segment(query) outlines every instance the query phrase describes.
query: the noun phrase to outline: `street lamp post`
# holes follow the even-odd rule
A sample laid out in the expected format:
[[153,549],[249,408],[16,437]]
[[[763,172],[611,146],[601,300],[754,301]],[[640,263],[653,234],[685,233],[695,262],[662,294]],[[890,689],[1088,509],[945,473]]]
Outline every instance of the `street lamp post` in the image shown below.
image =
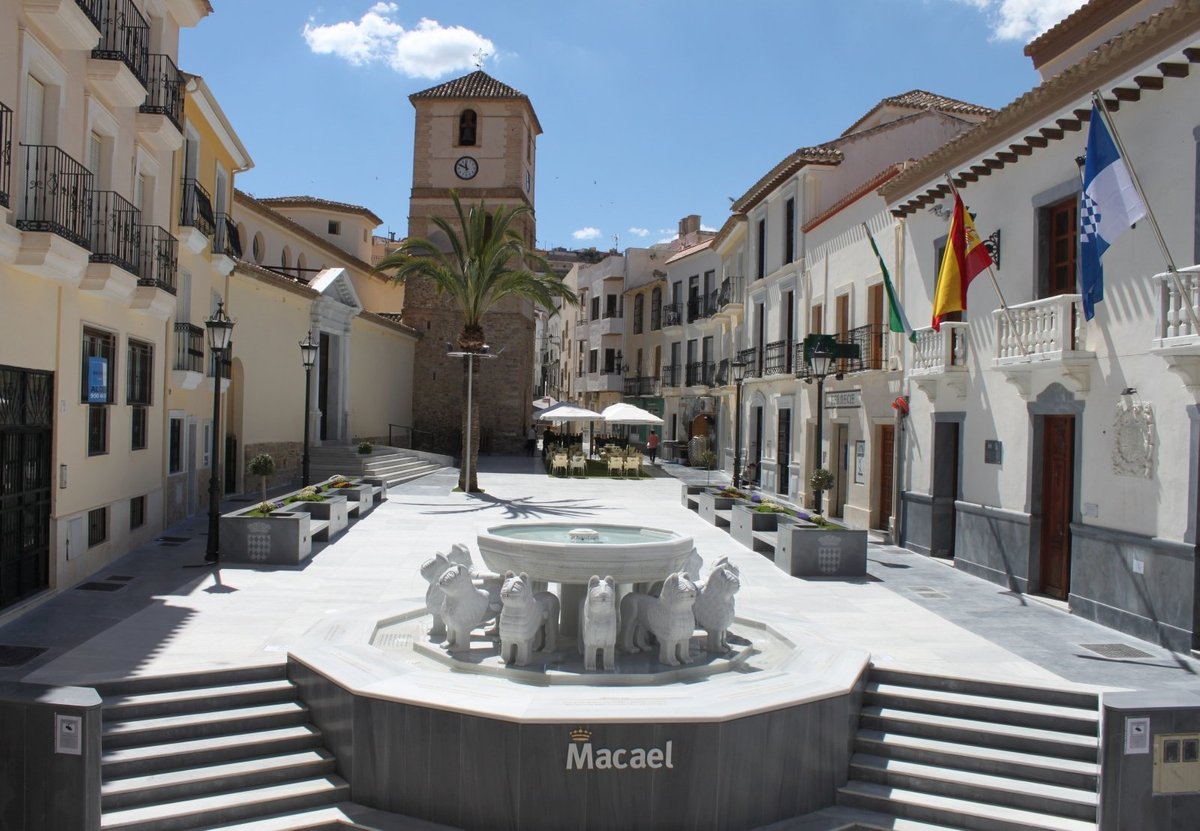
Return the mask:
[[448,351],[447,354],[452,357],[466,357],[468,364],[467,414],[466,437],[466,449],[463,460],[464,471],[463,492],[469,494],[471,491],[470,486],[472,439],[473,362],[475,358],[493,358],[498,356],[490,353],[490,347],[485,343],[480,351]]
[[319,351],[319,341],[314,343],[310,329],[305,340],[299,342],[306,379],[304,405],[304,431],[302,461],[302,485],[306,487],[310,484],[310,457],[309,453],[310,435],[311,381],[311,371]]
[[209,344],[213,357],[213,381],[214,387],[210,471],[208,532],[205,563],[219,564],[219,505],[221,496],[219,474],[220,401],[222,375],[225,356],[231,342],[232,330],[235,323],[223,310],[223,302],[219,302],[217,311],[205,322]]
[[741,433],[742,420],[741,415],[741,402],[742,384],[747,368],[746,362],[740,359],[736,359],[731,364],[735,385],[735,408],[734,412],[735,430],[735,452],[733,464],[733,486],[736,488],[740,487],[740,455],[742,438]]
[[[814,470],[822,468],[823,418],[824,403],[823,398],[823,389],[825,378],[834,373],[836,378],[841,380],[842,374],[835,371],[838,355],[837,344],[833,335],[809,335],[805,342],[805,360],[810,369],[806,382],[811,384],[815,378],[817,385],[817,415],[815,435],[815,449],[816,457]],[[817,491],[814,500],[815,513],[821,514],[823,491]]]

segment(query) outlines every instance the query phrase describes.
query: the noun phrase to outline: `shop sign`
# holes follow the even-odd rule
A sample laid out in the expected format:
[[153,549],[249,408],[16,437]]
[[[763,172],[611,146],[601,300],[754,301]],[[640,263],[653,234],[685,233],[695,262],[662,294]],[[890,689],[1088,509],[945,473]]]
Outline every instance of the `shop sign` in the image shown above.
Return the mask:
[[825,409],[855,408],[862,408],[861,389],[855,389],[851,390],[825,391]]

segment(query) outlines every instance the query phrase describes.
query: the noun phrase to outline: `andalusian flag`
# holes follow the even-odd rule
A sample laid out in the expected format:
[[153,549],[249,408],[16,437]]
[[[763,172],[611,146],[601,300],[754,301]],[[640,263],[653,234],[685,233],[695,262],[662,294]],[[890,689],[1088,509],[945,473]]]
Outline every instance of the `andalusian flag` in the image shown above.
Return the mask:
[[932,327],[939,332],[942,319],[949,314],[966,310],[967,290],[972,279],[993,263],[991,257],[975,229],[970,216],[965,210],[960,197],[955,190],[954,206],[949,235],[939,271],[934,301]]
[[863,227],[880,266],[882,272],[884,285],[889,305],[889,327],[890,331],[904,334],[910,342],[916,342],[916,335],[908,320],[891,281],[889,273],[868,226],[863,222]]

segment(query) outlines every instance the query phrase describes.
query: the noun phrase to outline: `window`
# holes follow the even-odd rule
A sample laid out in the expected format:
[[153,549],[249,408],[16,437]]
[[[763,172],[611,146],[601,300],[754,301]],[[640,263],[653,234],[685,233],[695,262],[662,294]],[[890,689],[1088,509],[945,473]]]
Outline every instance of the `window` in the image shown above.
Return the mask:
[[589,351],[589,367],[588,369],[589,373],[596,373],[598,369],[598,349],[593,349]]
[[145,513],[146,497],[144,495],[135,497],[130,500],[130,531],[142,527],[145,523]]
[[661,329],[662,321],[662,289],[657,287],[652,290],[651,299],[651,308],[650,331],[656,331]]
[[793,342],[795,338],[795,313],[794,292],[790,290],[784,293],[784,314],[785,354],[785,371],[789,374],[793,372]]
[[182,415],[171,415],[169,419],[168,438],[168,473],[173,474],[183,472],[183,427],[184,421]]
[[813,304],[811,311],[811,323],[810,332],[814,334],[820,334],[824,332],[823,321],[823,304]]
[[604,366],[603,370],[605,374],[613,374],[618,371],[620,362],[618,358],[619,352],[613,348],[606,348],[604,351]]
[[766,273],[766,219],[759,219],[757,229],[756,273],[756,278],[760,279],[764,277]]
[[598,294],[591,299],[591,320],[600,320],[600,298]]
[[329,220],[327,226],[328,235],[340,235],[340,222],[335,220]]
[[644,294],[639,294],[634,297],[633,324],[633,334],[641,334],[643,331]]
[[131,446],[133,450],[146,449],[147,443],[148,409],[152,403],[153,361],[153,344],[130,339],[128,347],[127,390],[127,404],[132,405]]
[[796,240],[795,229],[796,218],[795,205],[795,198],[789,198],[785,204],[785,234],[784,255],[783,262],[786,264],[793,262],[795,258],[795,244]]
[[89,406],[87,426],[88,455],[99,455],[107,453],[108,420],[107,405],[114,403],[115,336],[111,333],[85,327],[82,338],[81,401]]
[[1077,207],[1077,197],[1073,196],[1042,209],[1039,219],[1040,243],[1039,248],[1044,254],[1039,297],[1052,297],[1075,292],[1077,283],[1077,259],[1078,241],[1076,229]]
[[618,317],[618,297],[614,294],[607,294],[605,297],[605,318],[614,318]]
[[88,548],[93,547],[105,542],[108,538],[107,521],[107,506],[89,511],[88,516]]
[[459,121],[459,131],[458,144],[461,146],[474,146],[476,142],[477,115],[474,110],[468,109],[461,113]]
[[264,241],[261,232],[256,232],[252,240],[252,256],[256,264],[262,264],[265,250]]

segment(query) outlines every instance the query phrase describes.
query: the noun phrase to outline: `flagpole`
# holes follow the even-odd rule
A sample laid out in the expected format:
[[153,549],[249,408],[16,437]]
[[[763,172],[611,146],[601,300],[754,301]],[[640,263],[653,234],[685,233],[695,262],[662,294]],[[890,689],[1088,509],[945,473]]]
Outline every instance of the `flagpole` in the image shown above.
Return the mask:
[[[1023,355],[1028,356],[1033,354],[1026,345],[1018,330],[1015,320],[1007,304],[996,277],[989,257],[988,273],[994,288],[998,296],[1002,310],[1008,322],[1013,335],[1022,351]],[[957,189],[954,184],[951,176],[947,173],[945,177],[953,195],[959,196]]]
[[1196,310],[1190,302],[1166,243],[1165,238],[1138,177],[1131,158],[1122,141],[1100,91],[1096,89],[1092,93],[1093,100],[1106,124],[1128,171],[1132,182],[1145,206],[1147,215],[1166,261],[1169,273],[1176,289],[1179,293],[1181,303],[1187,310],[1195,331],[1200,335],[1200,322]]

